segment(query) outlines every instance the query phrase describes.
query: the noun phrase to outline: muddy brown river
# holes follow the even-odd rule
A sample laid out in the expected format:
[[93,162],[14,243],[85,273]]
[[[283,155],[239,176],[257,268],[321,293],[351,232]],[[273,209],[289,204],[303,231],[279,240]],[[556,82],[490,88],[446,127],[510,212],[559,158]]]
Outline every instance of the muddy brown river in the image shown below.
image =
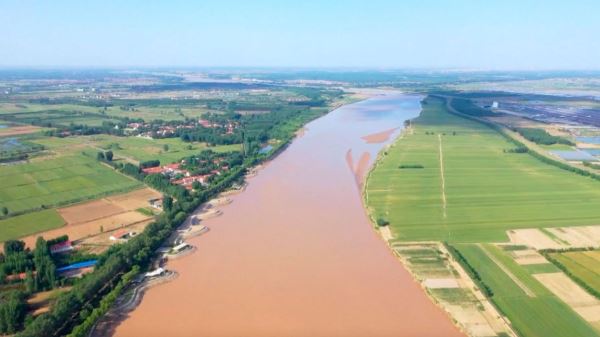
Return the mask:
[[[202,222],[211,229],[207,234],[189,240],[198,249],[194,254],[168,262],[168,268],[181,274],[176,280],[150,289],[139,306],[115,328],[114,336],[298,337],[347,336],[375,337],[379,336],[444,337],[462,336],[444,312],[433,304],[373,229],[364,211],[355,172],[361,179],[380,149],[395,138],[406,119],[416,117],[420,111],[419,96],[388,94],[342,107],[307,125],[307,131],[249,181],[246,191],[232,197],[233,203],[220,207],[224,215]],[[363,137],[394,129],[392,137],[379,143],[367,142]]]

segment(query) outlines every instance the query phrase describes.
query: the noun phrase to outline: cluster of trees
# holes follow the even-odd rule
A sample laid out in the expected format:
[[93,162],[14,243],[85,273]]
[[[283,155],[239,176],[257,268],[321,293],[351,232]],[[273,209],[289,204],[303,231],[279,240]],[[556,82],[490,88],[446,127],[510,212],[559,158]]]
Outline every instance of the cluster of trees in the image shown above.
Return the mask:
[[226,166],[230,168],[243,164],[243,155],[239,152],[236,151],[223,153],[217,153],[211,150],[204,150],[196,155],[187,157],[182,160],[181,168],[188,170],[193,175],[202,175],[207,174],[215,170],[220,170]]
[[178,199],[184,199],[188,197],[189,193],[185,188],[179,185],[175,185],[171,183],[169,178],[161,174],[148,174],[143,180],[144,183],[162,192],[170,195]]
[[419,164],[401,164],[400,166],[399,164],[399,169],[423,169],[424,167],[423,165]]
[[141,170],[142,169],[147,168],[156,167],[160,166],[160,160],[150,160],[148,161],[140,162],[139,166]]
[[[56,265],[50,254],[49,245],[41,236],[36,240],[36,246],[33,252],[25,248],[25,242],[17,240],[9,240],[4,243],[4,254],[0,254],[0,284],[7,282],[7,276],[22,273],[26,273],[25,280],[25,291],[21,290],[15,290],[0,294],[0,334],[11,334],[16,332],[23,327],[26,316],[27,309],[26,300],[29,294],[54,288],[57,284]],[[11,283],[22,283],[21,277],[11,279]]]
[[105,161],[112,162],[114,156],[113,152],[109,150],[104,152],[100,151],[97,154],[97,159],[100,161]]
[[48,244],[42,237],[38,237],[36,241],[36,246],[33,255],[33,260],[36,273],[34,277],[31,270],[27,271],[26,282],[27,290],[30,292],[35,292],[52,289],[56,286],[57,275],[56,272],[56,266],[51,256]]
[[183,142],[206,142],[209,146],[238,144],[242,142],[243,137],[240,131],[235,131],[231,134],[227,134],[227,129],[222,127],[207,128],[199,126],[193,129],[178,129],[174,136],[178,136]]
[[383,218],[378,218],[376,221],[377,226],[382,227],[388,226],[390,223],[387,219]]
[[22,328],[25,318],[27,310],[26,300],[26,296],[24,292],[15,290],[2,294],[0,297],[0,334],[12,334],[18,331]]
[[31,122],[31,124],[46,127],[51,127],[55,129],[45,131],[43,135],[54,137],[64,137],[74,135],[85,135],[106,134],[118,136],[124,136],[124,130],[125,124],[120,123],[118,124],[107,121],[103,121],[101,126],[90,126],[86,124],[78,124],[72,123],[67,126],[51,121],[42,121],[39,123]]
[[[7,276],[22,273],[26,273],[25,281],[26,287],[29,292],[35,292],[52,289],[56,286],[56,265],[50,254],[49,245],[42,237],[38,237],[35,248],[33,252],[25,248],[25,242],[17,240],[9,240],[4,243],[4,254],[0,254],[0,284],[7,282]],[[20,282],[20,280],[15,281]]]
[[513,130],[517,132],[527,139],[537,144],[545,145],[562,144],[573,146],[575,144],[569,140],[562,137],[556,136],[551,135],[542,129],[534,128],[514,128]]
[[504,149],[504,153],[526,153],[530,150],[527,147],[523,146],[516,146],[518,147],[508,149]]
[[[104,155],[103,159],[99,152],[97,159],[111,166],[122,173],[128,175],[137,179],[137,180],[144,181],[145,174],[141,171],[140,167],[130,163],[125,163],[112,161],[112,155],[110,162]],[[107,151],[110,152],[112,153],[112,151]]]

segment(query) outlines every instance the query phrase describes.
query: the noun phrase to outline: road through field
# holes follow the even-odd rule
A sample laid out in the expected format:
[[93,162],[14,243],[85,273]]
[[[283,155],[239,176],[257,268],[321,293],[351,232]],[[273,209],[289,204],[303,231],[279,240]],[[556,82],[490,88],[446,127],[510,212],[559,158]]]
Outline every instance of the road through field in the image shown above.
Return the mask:
[[442,141],[442,137],[439,133],[438,135],[439,145],[439,155],[440,167],[441,187],[442,201],[443,213],[443,217],[446,218],[447,216],[446,208],[447,208],[446,194],[445,187],[444,167],[443,154]]
[[232,196],[232,204],[220,207],[224,215],[201,222],[212,229],[206,234],[189,241],[198,248],[194,254],[169,262],[166,267],[180,273],[177,280],[149,290],[138,308],[129,314],[113,333],[117,336],[246,336],[310,336],[345,337],[360,336],[453,337],[462,335],[444,312],[433,303],[375,232],[365,213],[353,170],[360,158],[367,158],[370,166],[380,150],[392,140],[368,143],[362,137],[402,126],[405,120],[419,115],[421,96],[390,94],[342,107],[307,125],[307,132],[251,179],[245,192]]

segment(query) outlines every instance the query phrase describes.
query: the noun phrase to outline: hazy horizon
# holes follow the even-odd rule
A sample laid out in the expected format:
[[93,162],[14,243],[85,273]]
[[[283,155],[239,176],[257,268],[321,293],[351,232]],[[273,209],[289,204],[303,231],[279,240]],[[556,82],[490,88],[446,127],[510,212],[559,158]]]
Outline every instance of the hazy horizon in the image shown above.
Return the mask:
[[470,0],[446,1],[392,1],[376,0],[365,3],[361,1],[348,1],[343,3],[308,1],[296,3],[269,0],[190,3],[182,1],[129,2],[104,1],[80,2],[72,1],[50,2],[9,0],[0,5],[0,28],[4,34],[0,41],[0,68],[257,68],[280,69],[332,69],[478,71],[541,71],[564,70],[591,71],[600,70],[600,45],[593,43],[600,26],[594,15],[600,11],[600,3],[583,0],[568,3],[559,1],[521,1],[485,2]]

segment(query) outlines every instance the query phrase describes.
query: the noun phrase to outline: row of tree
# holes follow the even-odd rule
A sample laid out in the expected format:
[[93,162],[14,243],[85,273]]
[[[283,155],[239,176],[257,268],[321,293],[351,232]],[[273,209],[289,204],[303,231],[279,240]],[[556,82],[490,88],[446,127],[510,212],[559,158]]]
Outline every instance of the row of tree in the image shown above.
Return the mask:
[[558,136],[551,135],[543,129],[533,128],[514,128],[513,130],[517,132],[527,139],[537,144],[545,145],[562,144],[572,146],[576,145],[573,142],[565,138]]

